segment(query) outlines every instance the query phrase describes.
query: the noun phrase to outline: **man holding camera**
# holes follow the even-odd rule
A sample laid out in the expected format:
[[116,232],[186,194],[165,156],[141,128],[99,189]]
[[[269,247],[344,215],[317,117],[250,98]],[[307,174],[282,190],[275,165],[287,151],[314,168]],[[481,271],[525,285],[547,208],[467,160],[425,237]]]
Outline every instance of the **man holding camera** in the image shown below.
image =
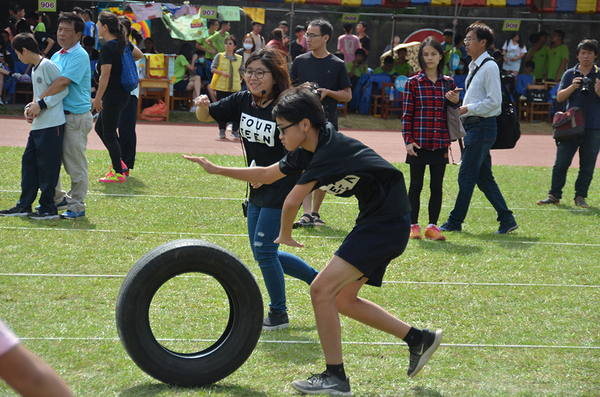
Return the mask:
[[580,164],[578,176],[575,183],[575,205],[584,208],[590,207],[585,200],[592,180],[595,166],[600,147],[600,89],[599,68],[593,63],[599,52],[598,41],[589,39],[585,39],[577,45],[577,58],[579,62],[576,66],[566,71],[562,77],[557,95],[558,102],[567,101],[567,108],[578,107],[583,109],[585,124],[585,131],[583,136],[563,141],[558,141],[556,158],[552,173],[551,189],[546,199],[538,201],[537,204],[559,204],[562,197],[562,190],[566,182],[567,171],[576,152],[579,151]]

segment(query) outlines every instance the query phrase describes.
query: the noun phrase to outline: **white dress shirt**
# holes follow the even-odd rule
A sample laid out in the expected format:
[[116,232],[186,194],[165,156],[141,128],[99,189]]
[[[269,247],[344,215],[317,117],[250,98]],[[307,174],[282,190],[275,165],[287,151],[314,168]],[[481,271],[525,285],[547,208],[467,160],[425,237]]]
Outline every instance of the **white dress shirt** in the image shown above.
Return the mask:
[[[501,105],[502,99],[500,75],[498,64],[494,61],[488,61],[481,67],[470,82],[463,101],[463,106],[467,106],[468,111],[462,117],[476,116],[485,118],[498,116],[501,112]],[[470,76],[482,63],[485,58],[492,58],[486,51],[475,60],[469,63],[469,75],[466,80],[469,81]]]

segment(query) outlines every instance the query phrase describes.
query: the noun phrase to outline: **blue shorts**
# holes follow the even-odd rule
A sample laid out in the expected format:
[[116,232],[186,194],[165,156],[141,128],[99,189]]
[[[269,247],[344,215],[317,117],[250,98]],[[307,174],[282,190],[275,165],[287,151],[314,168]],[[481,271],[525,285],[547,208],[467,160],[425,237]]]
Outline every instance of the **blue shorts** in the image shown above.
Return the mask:
[[181,92],[181,93],[185,93],[188,85],[190,82],[190,80],[180,80],[180,81],[174,84],[173,87],[175,89]]
[[380,287],[388,264],[403,253],[408,243],[410,232],[410,212],[402,217],[390,221],[364,224],[355,226],[345,239],[335,254],[361,271],[368,279],[367,284]]

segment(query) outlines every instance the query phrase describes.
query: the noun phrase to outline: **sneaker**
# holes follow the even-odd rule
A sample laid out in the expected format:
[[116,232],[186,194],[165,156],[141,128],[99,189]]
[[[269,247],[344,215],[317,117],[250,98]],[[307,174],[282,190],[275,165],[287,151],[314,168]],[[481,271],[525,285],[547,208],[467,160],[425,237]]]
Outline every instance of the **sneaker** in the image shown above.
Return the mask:
[[267,330],[267,331],[287,328],[289,325],[289,319],[287,313],[278,314],[272,310],[270,310],[267,317],[263,320],[263,330]]
[[196,113],[197,106],[193,106],[190,108],[190,112],[195,113]]
[[446,222],[439,227],[439,230],[442,231],[455,232],[453,231],[460,232],[461,232],[461,227],[455,227],[450,225],[449,222]]
[[501,225],[498,231],[494,232],[496,234],[507,234],[517,229],[518,227],[518,225],[515,221],[513,224],[507,225]]
[[122,174],[126,177],[129,177],[129,170],[127,166],[124,162],[125,161],[121,160],[122,172],[123,170]]
[[580,196],[577,196],[574,200],[576,206],[583,208],[589,208],[589,206],[586,202],[584,197]]
[[66,219],[73,220],[80,217],[85,217],[85,210],[84,210],[80,212],[75,212],[71,210],[68,210],[64,212],[64,213],[60,215],[61,219]]
[[349,378],[347,378],[343,381],[332,374],[328,371],[326,371],[320,374],[314,374],[306,380],[292,382],[292,387],[299,392],[307,394],[327,394],[341,396],[352,396],[349,380]]
[[41,213],[38,211],[28,214],[28,217],[32,219],[39,220],[54,220],[59,219],[59,216],[57,212],[53,213]]
[[440,344],[442,337],[442,330],[438,330],[434,332],[423,328],[422,333],[422,340],[419,345],[409,348],[410,354],[410,362],[407,374],[409,377],[413,377],[418,374],[418,373],[436,351]]
[[104,177],[103,178],[99,178],[99,182],[104,183],[123,183],[126,181],[126,177],[119,173],[115,173],[114,170],[111,169],[109,173]]
[[1,97],[0,98],[0,106],[3,106],[4,104],[4,103]]
[[5,210],[1,210],[0,213],[1,216],[21,216],[19,217],[27,216],[30,212],[31,214],[31,207],[28,207],[24,208],[15,206],[15,207]]
[[[62,211],[67,209],[68,208],[68,204],[66,198],[59,204],[57,205],[56,206],[57,211]],[[41,209],[41,207],[42,206],[38,205],[33,209],[38,212]]]
[[236,130],[231,132],[231,136],[235,139],[239,139],[240,138],[240,134],[239,131]]
[[442,234],[440,230],[437,226],[433,224],[429,224],[426,228],[425,230],[424,237],[427,239],[438,241],[445,241],[446,237]]
[[226,139],[225,130],[226,129],[221,129],[219,132],[219,138],[222,139]]
[[409,238],[412,239],[421,239],[422,237],[421,233],[421,229],[420,225],[416,224],[412,224]]
[[560,199],[556,198],[551,194],[548,194],[548,196],[546,199],[542,200],[538,200],[537,203],[539,205],[556,204],[560,204]]

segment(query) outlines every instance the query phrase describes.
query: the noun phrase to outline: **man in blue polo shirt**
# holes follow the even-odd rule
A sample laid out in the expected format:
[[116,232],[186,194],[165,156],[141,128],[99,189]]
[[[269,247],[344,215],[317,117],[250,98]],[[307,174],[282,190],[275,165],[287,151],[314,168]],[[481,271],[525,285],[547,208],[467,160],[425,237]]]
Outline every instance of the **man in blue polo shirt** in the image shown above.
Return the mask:
[[83,19],[76,14],[63,12],[58,19],[57,39],[62,48],[60,52],[53,54],[52,61],[61,69],[61,74],[44,93],[40,95],[39,102],[31,104],[29,114],[35,118],[40,112],[40,105],[44,107],[42,99],[47,96],[54,95],[68,87],[70,92],[63,100],[63,106],[66,117],[62,160],[66,171],[71,179],[71,188],[68,193],[62,190],[60,179],[57,185],[54,199],[58,210],[68,209],[60,217],[64,219],[73,219],[85,216],[85,205],[84,201],[88,190],[88,163],[85,153],[87,146],[87,137],[93,126],[91,110],[91,70],[88,52],[80,46],[80,42],[85,26]]

